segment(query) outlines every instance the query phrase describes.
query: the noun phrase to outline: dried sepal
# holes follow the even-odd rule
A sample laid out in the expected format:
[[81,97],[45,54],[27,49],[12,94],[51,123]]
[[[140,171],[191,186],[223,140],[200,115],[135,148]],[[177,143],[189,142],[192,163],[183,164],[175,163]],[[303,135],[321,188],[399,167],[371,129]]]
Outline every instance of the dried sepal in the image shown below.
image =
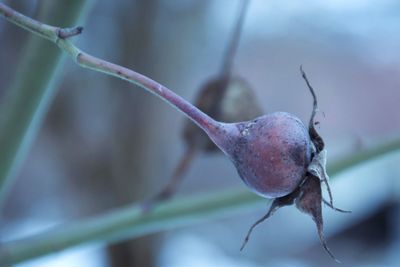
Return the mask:
[[315,116],[318,110],[318,103],[315,92],[308,79],[302,67],[303,66],[300,66],[300,70],[302,75],[302,77],[305,81],[312,95],[313,99],[313,108],[309,123],[309,133],[311,140],[314,145],[316,150],[316,154],[323,150],[325,146],[324,142],[322,138],[317,131],[316,132],[315,125],[316,123],[314,122]]
[[352,211],[348,210],[344,210],[336,207],[330,204],[331,203],[327,201],[323,198],[322,197],[322,202],[330,208],[335,211],[343,213],[352,213]]
[[327,154],[326,148],[319,153],[315,155],[314,156],[312,160],[307,169],[309,173],[319,178],[321,182],[325,183],[327,190],[329,198],[329,202],[324,199],[322,199],[322,203],[323,201],[327,206],[336,211],[344,213],[351,213],[351,211],[349,211],[343,210],[338,208],[333,205],[333,199],[332,194],[329,183],[329,177],[326,170]]
[[244,240],[240,250],[242,251],[248,242],[250,238],[250,236],[252,232],[256,226],[264,221],[274,214],[277,210],[285,206],[288,206],[293,205],[300,192],[299,190],[295,190],[294,192],[286,196],[274,199],[268,210],[266,214],[254,223],[253,224],[249,229],[247,234]]
[[315,121],[314,123],[315,116],[318,110],[318,103],[317,98],[315,92],[308,79],[305,72],[300,65],[300,70],[303,78],[312,95],[313,99],[313,108],[309,123],[309,134],[315,150],[313,158],[307,170],[322,180],[326,185],[329,196],[330,201],[330,205],[334,207],[332,194],[328,180],[329,178],[326,171],[326,159],[327,153],[325,149],[324,150],[325,145],[323,140],[315,128]]
[[310,215],[316,223],[318,233],[321,243],[326,251],[335,261],[339,262],[333,255],[327,246],[323,231],[323,222],[321,204],[323,201],[321,190],[321,182],[324,182],[327,188],[329,199],[328,206],[336,210],[340,210],[334,207],[332,194],[329,183],[329,177],[326,171],[326,167],[327,151],[324,149],[325,147],[324,141],[315,128],[316,122],[314,121],[318,108],[318,101],[315,92],[308,79],[301,65],[300,67],[302,77],[305,81],[307,86],[311,93],[313,98],[313,108],[309,123],[309,134],[315,150],[313,154],[312,160],[307,169],[307,174],[304,182],[301,186],[301,194],[297,200],[296,198],[296,205],[299,210]]
[[310,215],[314,221],[317,227],[317,231],[322,245],[327,253],[336,261],[339,262],[332,253],[327,246],[323,231],[323,223],[321,201],[322,203],[321,184],[320,179],[312,174],[308,174],[304,182],[301,186],[300,192],[301,192],[295,202],[298,209],[303,212]]
[[314,156],[312,160],[307,169],[309,173],[319,178],[321,182],[325,183],[329,197],[329,202],[332,207],[333,205],[333,199],[332,194],[329,183],[329,177],[326,171],[327,152],[325,148],[323,150],[316,154]]

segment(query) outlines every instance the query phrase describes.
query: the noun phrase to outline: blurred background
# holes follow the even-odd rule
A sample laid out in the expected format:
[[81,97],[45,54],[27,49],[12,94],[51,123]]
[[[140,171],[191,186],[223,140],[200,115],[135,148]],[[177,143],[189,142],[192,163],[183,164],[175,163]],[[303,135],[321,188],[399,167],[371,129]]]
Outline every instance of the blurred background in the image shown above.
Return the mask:
[[[307,123],[312,107],[312,99],[299,73],[299,64],[303,65],[317,93],[322,114],[318,114],[319,130],[326,141],[330,162],[400,135],[400,2],[396,0],[373,0],[277,1],[251,0],[234,64],[233,73],[245,78],[252,87],[264,112],[283,111],[293,113]],[[167,181],[184,150],[181,134],[184,117],[173,108],[139,88],[120,80],[80,68],[71,61],[67,60],[53,101],[0,214],[0,241],[7,241],[43,231],[61,223],[73,222],[142,200],[158,192]],[[91,54],[133,69],[156,80],[192,102],[203,84],[219,72],[241,0],[116,0],[112,1],[95,1],[90,9],[83,34],[75,38],[77,46]],[[292,266],[337,266],[321,248],[312,220],[292,207],[282,209],[256,229],[246,249],[240,253],[239,248],[250,225],[265,213],[267,206],[222,219],[111,245],[98,244],[82,246],[24,263],[19,266],[217,266],[221,267]],[[400,153],[396,152],[340,174],[331,184],[337,207],[353,210],[351,215],[324,210],[325,230],[330,248],[345,266],[400,266]],[[229,160],[219,152],[200,156],[194,160],[177,195],[181,196],[244,186]],[[0,19],[0,100],[4,97],[14,77],[28,33]],[[6,2],[22,13],[38,18],[42,7],[54,1],[11,0]]]

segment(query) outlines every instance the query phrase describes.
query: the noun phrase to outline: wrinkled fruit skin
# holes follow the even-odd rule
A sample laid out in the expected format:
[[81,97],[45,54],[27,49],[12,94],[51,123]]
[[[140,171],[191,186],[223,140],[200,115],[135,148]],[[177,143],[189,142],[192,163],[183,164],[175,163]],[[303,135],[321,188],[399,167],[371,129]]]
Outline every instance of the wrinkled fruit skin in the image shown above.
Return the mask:
[[258,195],[268,198],[275,198],[287,195],[294,191],[299,185],[305,176],[311,157],[311,141],[307,129],[298,118],[288,113],[282,112],[277,112],[271,114],[265,115],[250,121],[238,124],[238,128],[240,132],[240,136],[233,148],[232,160],[236,167],[241,178],[248,187]]

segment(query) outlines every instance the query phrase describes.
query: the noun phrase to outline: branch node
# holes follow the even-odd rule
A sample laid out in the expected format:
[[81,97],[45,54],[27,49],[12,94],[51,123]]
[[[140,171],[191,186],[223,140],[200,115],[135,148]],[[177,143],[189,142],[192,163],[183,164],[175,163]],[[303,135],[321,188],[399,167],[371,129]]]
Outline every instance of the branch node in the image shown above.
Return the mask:
[[59,28],[57,31],[57,36],[61,39],[67,39],[74,36],[81,34],[83,30],[83,27],[81,26],[76,26],[78,27],[66,28]]

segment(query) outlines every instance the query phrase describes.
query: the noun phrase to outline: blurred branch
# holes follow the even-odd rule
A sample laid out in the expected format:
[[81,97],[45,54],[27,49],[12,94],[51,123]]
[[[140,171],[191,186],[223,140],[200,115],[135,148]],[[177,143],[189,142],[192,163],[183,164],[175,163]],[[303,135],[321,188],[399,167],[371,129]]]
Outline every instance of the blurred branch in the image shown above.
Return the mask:
[[400,139],[392,139],[394,140],[389,140],[379,145],[377,145],[372,148],[361,151],[363,152],[353,154],[353,155],[346,157],[336,161],[328,166],[328,173],[334,174],[346,169],[354,166],[361,163],[364,163],[369,160],[389,153],[400,149]]
[[[190,197],[178,198],[157,207],[149,214],[143,215],[139,206],[134,205],[116,210],[104,215],[82,221],[67,227],[62,227],[31,237],[3,244],[0,248],[0,265],[9,265],[85,243],[96,242],[116,242],[157,232],[185,226],[228,216],[242,211],[267,205],[269,201],[259,197],[243,188],[211,193]],[[333,176],[349,168],[383,156],[400,149],[400,139],[398,139],[351,155],[329,166],[330,174]]]
[[[35,36],[31,36],[20,59],[14,80],[0,106],[0,145],[1,149],[0,158],[0,205],[4,199],[12,179],[15,175],[39,129],[57,87],[56,84],[62,73],[61,68],[64,62],[61,51],[42,39]],[[57,1],[56,5],[48,1],[43,2],[42,10],[45,10],[43,17],[44,20],[62,24],[74,24],[85,14],[91,0],[79,1],[65,1]],[[1,14],[23,28],[32,28],[39,32],[41,36],[54,41],[55,31],[60,38],[65,38],[72,34],[77,34],[69,29],[63,30],[42,24],[15,12],[0,2]]]

